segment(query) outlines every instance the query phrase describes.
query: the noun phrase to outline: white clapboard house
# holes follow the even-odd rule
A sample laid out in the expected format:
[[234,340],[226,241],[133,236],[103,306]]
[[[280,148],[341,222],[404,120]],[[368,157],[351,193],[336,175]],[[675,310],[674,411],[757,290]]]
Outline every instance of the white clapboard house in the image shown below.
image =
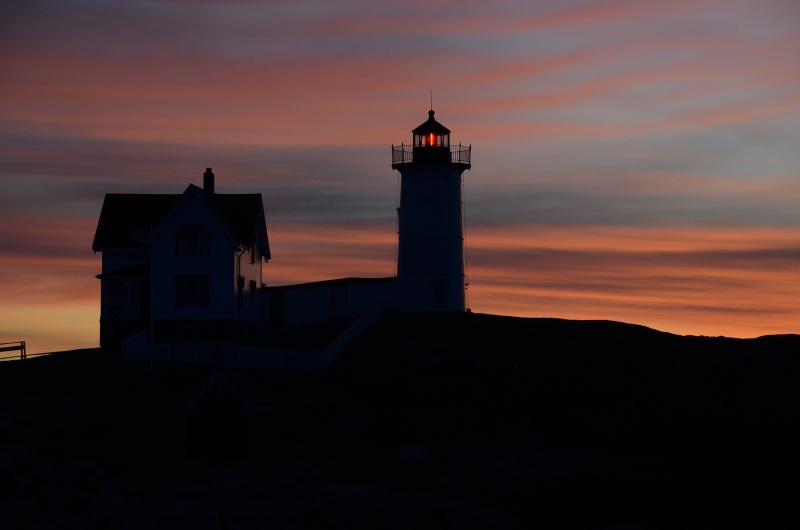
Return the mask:
[[214,176],[209,168],[204,175],[204,188],[189,185],[182,194],[106,194],[92,248],[102,254],[101,293],[100,338],[101,346],[116,346],[125,337],[155,325],[164,337],[195,333],[221,335],[244,333],[261,325],[262,264],[271,259],[261,194],[217,194],[214,190]]

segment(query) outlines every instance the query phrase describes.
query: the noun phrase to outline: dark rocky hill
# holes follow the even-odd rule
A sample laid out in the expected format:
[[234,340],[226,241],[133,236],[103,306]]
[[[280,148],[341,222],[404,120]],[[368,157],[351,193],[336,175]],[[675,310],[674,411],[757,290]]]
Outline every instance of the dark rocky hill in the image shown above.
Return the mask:
[[233,453],[217,461],[191,457],[185,405],[216,368],[158,363],[152,373],[146,364],[125,362],[115,353],[89,349],[0,365],[0,512],[12,527],[107,528],[723,528],[795,528],[800,522],[797,505],[800,431],[800,337],[795,335],[742,339],[678,336],[617,322],[514,318],[475,314],[394,314],[385,316],[349,346],[324,374],[239,370],[273,394],[279,412],[276,450],[259,458]]

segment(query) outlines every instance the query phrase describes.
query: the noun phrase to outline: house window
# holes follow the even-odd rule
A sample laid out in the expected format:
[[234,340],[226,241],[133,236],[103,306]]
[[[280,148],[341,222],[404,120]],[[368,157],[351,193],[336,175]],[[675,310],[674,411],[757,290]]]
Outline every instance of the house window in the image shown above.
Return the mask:
[[332,291],[332,309],[346,309],[347,305],[347,291],[345,285],[341,285],[339,286],[333,286]]
[[254,280],[250,280],[249,282],[250,296],[251,303],[255,303],[256,290],[256,286],[257,282]]
[[210,275],[176,275],[175,278],[176,307],[209,307],[209,295]]
[[184,225],[183,230],[175,233],[175,247],[176,255],[181,256],[185,255],[188,256],[209,255],[210,251],[210,233],[203,229],[202,225]]
[[444,303],[445,299],[445,287],[443,283],[435,284],[434,302],[438,304]]

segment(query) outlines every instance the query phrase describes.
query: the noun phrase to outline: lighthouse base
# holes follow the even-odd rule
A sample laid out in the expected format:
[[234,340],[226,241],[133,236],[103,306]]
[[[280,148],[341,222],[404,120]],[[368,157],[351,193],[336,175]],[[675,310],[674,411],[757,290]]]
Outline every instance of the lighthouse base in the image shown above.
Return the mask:
[[454,275],[442,275],[438,276],[424,275],[406,275],[398,277],[397,283],[398,289],[398,299],[399,309],[403,311],[436,311],[465,312],[466,308],[464,276]]

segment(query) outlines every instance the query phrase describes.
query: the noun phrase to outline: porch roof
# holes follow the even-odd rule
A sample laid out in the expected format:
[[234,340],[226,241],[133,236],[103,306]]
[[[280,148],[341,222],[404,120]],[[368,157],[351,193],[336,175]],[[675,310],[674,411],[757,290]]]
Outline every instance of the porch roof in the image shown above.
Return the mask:
[[132,278],[130,277],[146,278],[150,277],[150,264],[135,264],[129,266],[96,275],[96,278],[100,279],[119,278]]

